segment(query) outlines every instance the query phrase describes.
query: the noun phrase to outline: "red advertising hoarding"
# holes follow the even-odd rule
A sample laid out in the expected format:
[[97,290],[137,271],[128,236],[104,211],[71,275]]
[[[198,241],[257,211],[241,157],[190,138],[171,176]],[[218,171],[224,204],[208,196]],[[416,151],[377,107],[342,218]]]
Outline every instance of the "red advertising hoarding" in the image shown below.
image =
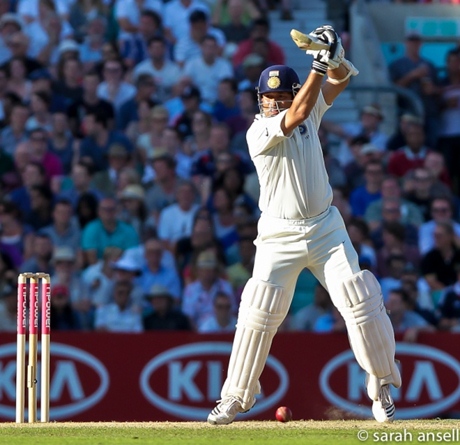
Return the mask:
[[[233,336],[154,332],[141,334],[79,333],[55,333],[51,337],[50,421],[204,421],[220,396],[219,392],[225,377]],[[261,381],[263,391],[255,407],[240,419],[272,419],[277,406],[286,405],[292,408],[294,419],[371,418],[370,402],[366,395],[364,383],[365,376],[350,351],[346,334],[281,333],[275,337]],[[397,342],[397,353],[403,378],[403,388],[393,392],[399,419],[450,416],[460,413],[460,350],[457,334],[423,334],[417,344]],[[14,335],[2,334],[0,338],[0,421],[13,421],[15,414],[15,369],[16,339]]]

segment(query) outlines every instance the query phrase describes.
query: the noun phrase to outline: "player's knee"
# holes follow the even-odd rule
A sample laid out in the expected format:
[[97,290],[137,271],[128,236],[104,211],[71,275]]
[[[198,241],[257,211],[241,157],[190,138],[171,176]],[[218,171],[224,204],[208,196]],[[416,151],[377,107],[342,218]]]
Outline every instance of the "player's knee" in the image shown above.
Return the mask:
[[276,330],[285,318],[289,308],[289,301],[283,287],[257,279],[251,278],[248,281],[243,291],[242,296],[238,321],[238,325],[244,325],[244,327],[253,329],[259,331],[269,331]]
[[334,302],[345,320],[353,319],[355,323],[363,322],[379,314],[384,309],[381,288],[375,276],[369,270],[363,270],[347,278],[340,283],[337,291],[338,295]]

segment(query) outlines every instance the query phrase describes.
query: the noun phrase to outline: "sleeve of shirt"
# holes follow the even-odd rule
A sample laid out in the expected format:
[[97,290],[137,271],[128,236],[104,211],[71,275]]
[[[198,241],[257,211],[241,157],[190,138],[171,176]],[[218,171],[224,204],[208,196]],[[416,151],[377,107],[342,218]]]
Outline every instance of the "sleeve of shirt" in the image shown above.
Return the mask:
[[106,311],[104,306],[102,306],[97,308],[95,314],[94,327],[95,329],[103,327],[105,327],[107,322],[106,321]]
[[124,250],[128,249],[129,248],[139,246],[140,242],[138,234],[134,228],[130,225],[126,223],[126,229],[124,239]]
[[286,109],[277,115],[270,118],[264,118],[258,114],[255,119],[255,120],[247,132],[247,141],[251,158],[268,151],[283,140],[290,136],[285,136],[281,128],[281,122],[287,111]]

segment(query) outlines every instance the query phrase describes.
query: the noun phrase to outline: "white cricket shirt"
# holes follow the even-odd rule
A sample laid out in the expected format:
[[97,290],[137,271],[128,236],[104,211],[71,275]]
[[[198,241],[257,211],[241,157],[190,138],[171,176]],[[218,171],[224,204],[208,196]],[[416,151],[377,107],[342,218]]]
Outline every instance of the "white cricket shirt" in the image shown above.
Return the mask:
[[332,191],[324,163],[323,153],[317,132],[323,115],[328,107],[321,92],[317,101],[308,118],[289,135],[285,136],[281,128],[281,122],[286,110],[273,117],[266,118],[258,114],[247,133],[247,139],[250,155],[256,168],[260,185],[260,193],[259,206],[261,211],[267,215],[277,218],[288,219],[304,219],[314,217],[324,212],[330,206],[332,199]]

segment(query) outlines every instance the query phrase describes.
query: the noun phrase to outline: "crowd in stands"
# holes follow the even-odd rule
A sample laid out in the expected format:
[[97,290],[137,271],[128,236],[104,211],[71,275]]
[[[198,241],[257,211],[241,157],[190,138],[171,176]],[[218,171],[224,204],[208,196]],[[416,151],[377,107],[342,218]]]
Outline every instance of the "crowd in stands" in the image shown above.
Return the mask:
[[[257,232],[259,185],[244,135],[259,110],[255,88],[260,72],[270,64],[286,62],[282,47],[270,38],[270,23],[266,14],[271,2],[234,0],[112,0],[0,0],[0,331],[16,331],[16,280],[20,272],[41,272],[51,274],[52,329],[133,332],[156,330],[193,330],[199,332],[233,332],[241,292],[252,271]],[[411,113],[401,101],[399,126],[389,135],[379,129],[385,116],[377,102],[362,108],[359,121],[341,125],[324,119],[320,132],[326,166],[334,192],[334,205],[340,209],[363,268],[371,269],[379,279],[395,330],[413,341],[420,330],[460,330],[460,50],[451,50],[447,56],[445,77],[440,78],[430,62],[419,57],[420,37],[411,34],[406,40],[407,54],[388,68],[393,83],[418,93],[425,106],[425,119]],[[344,324],[326,293],[307,269],[299,277],[291,311],[282,329],[322,332],[344,331]],[[289,1],[279,4],[283,20],[290,20]],[[340,140],[335,150],[330,141]]]

